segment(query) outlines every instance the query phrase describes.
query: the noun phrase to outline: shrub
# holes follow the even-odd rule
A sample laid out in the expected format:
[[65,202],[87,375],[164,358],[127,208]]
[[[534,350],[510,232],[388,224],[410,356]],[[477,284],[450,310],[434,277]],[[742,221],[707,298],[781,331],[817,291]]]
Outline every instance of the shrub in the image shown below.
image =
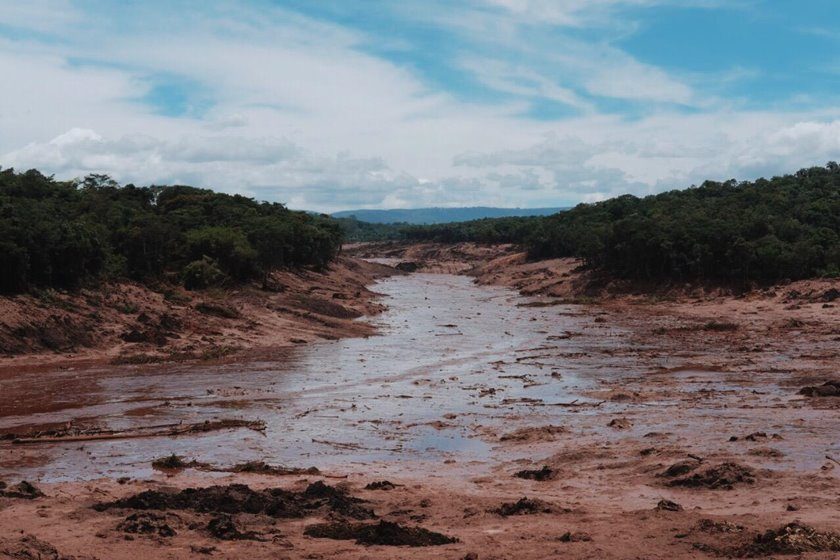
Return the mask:
[[188,264],[184,269],[182,275],[184,286],[187,290],[199,290],[221,285],[226,278],[225,274],[222,272],[215,261],[209,257],[205,256],[199,260],[194,261]]

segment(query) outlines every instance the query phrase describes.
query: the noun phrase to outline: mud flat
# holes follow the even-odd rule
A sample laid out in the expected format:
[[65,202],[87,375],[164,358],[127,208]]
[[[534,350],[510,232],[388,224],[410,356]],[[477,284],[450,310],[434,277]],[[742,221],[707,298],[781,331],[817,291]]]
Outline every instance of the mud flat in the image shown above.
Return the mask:
[[[528,289],[522,268],[537,264],[509,262],[504,270],[494,258],[520,258],[508,248],[458,269],[476,273],[482,284],[465,275],[417,273],[380,279],[373,287],[388,310],[369,319],[379,335],[287,348],[272,354],[228,362],[6,371],[0,379],[0,434],[0,478],[7,484],[0,494],[0,556],[63,558],[511,558],[664,558],[769,557],[836,558],[840,547],[840,437],[840,397],[802,390],[839,378],[840,318],[823,296],[831,287],[817,283],[736,298],[720,294],[662,299],[624,297],[601,300]],[[130,433],[168,425],[215,427],[129,438],[59,441],[67,434],[103,432]],[[576,281],[572,263],[545,264],[541,283]],[[16,485],[29,480],[43,497]]]

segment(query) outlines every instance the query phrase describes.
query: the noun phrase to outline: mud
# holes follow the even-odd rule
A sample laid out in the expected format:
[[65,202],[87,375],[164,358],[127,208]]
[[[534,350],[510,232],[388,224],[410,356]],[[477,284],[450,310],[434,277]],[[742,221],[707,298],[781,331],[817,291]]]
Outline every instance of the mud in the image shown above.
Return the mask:
[[674,512],[683,511],[684,508],[679,504],[673,501],[664,499],[658,502],[655,509],[659,511],[669,511]]
[[313,525],[306,528],[305,535],[315,538],[324,538],[338,540],[354,540],[357,544],[371,545],[422,547],[437,546],[455,543],[457,539],[420,527],[406,527],[393,522],[381,521],[374,524],[352,524],[341,522]]
[[11,440],[14,445],[76,442],[99,440],[113,440],[139,438],[172,437],[205,433],[220,430],[228,430],[240,428],[245,428],[261,432],[265,430],[265,422],[257,420],[221,419],[219,420],[206,420],[202,422],[190,424],[174,424],[132,427],[128,429],[114,430],[99,428],[89,428],[75,429],[71,424],[65,429],[38,431],[33,431],[23,434],[8,432],[4,434],[3,439]]
[[737,556],[754,558],[777,554],[800,554],[810,552],[840,552],[840,534],[831,532],[821,532],[809,526],[798,523],[790,523],[778,529],[770,530],[759,536],[750,544],[737,552]]
[[800,390],[800,394],[811,397],[836,397],[840,396],[840,381],[827,381],[821,385],[804,387]]
[[386,481],[378,481],[369,483],[365,487],[366,490],[384,490],[386,491],[395,489],[398,486],[389,481],[385,480]]
[[543,481],[550,480],[556,477],[559,473],[555,470],[545,465],[539,469],[528,469],[517,471],[514,475],[515,477],[530,480]]
[[230,541],[235,540],[266,540],[255,532],[249,531],[244,532],[240,530],[232,516],[228,514],[224,513],[215,516],[207,523],[207,530],[210,535],[217,539]]
[[[840,400],[799,394],[801,387],[818,387],[836,377],[840,354],[840,316],[821,299],[834,287],[822,279],[743,294],[680,286],[646,294],[588,292],[577,264],[565,261],[528,263],[511,250],[482,249],[458,265],[452,251],[441,252],[443,270],[471,271],[474,276],[416,273],[385,278],[373,286],[387,311],[361,319],[379,334],[242,354],[235,361],[5,370],[0,373],[0,432],[20,435],[63,430],[127,432],[153,426],[189,426],[229,419],[263,421],[264,430],[238,428],[137,438],[0,444],[0,479],[34,481],[46,496],[33,500],[0,498],[0,521],[7,544],[29,533],[63,553],[121,560],[151,558],[348,559],[485,558],[527,560],[705,559],[736,554],[781,557],[784,553],[750,549],[764,533],[797,523],[825,536],[838,533]],[[433,548],[374,546],[306,535],[307,526],[329,524],[376,526],[381,522],[438,532],[459,541]],[[184,509],[92,509],[96,505],[135,499],[149,491],[158,504],[186,492],[206,498],[208,511],[199,511],[193,498]],[[141,513],[165,514],[175,536],[132,534],[115,529],[127,516]],[[506,503],[515,511],[522,496],[537,500],[536,513],[503,516],[494,511]],[[339,495],[376,516],[358,520],[332,505]],[[209,522],[228,514],[233,526],[219,520],[220,535],[251,534],[260,540],[222,539],[210,533]],[[180,455],[192,468],[154,470],[153,459]],[[321,312],[299,324],[340,321],[341,310],[320,305]],[[833,560],[839,553],[824,547],[797,553],[804,560]],[[295,517],[273,517],[260,508],[278,501]],[[333,299],[318,289],[313,297],[353,308],[354,300]],[[434,269],[422,248],[406,259]],[[202,316],[213,325],[247,320]],[[710,322],[735,324],[737,329],[704,328]],[[622,417],[629,422],[623,430],[607,425]],[[669,483],[691,479],[689,488]],[[671,476],[658,476],[683,462]],[[539,480],[547,468],[557,475]],[[313,340],[308,331],[292,337]]]
[[93,508],[99,512],[114,509],[158,510],[189,510],[201,513],[215,513],[234,514],[238,513],[259,514],[275,518],[302,518],[317,512],[329,512],[357,519],[370,519],[376,517],[372,510],[363,506],[364,500],[350,496],[345,492],[319,481],[310,485],[301,493],[278,488],[254,490],[243,484],[186,489],[176,493],[149,490],[120,500],[98,504]]
[[120,283],[72,292],[47,291],[36,295],[0,296],[0,369],[24,367],[38,369],[48,365],[70,367],[95,363],[140,364],[217,360],[230,357],[242,351],[283,346],[345,336],[365,336],[373,333],[372,326],[354,319],[364,315],[372,315],[384,309],[373,300],[377,295],[366,287],[375,279],[397,273],[393,268],[341,257],[326,271],[299,270],[275,272],[269,281],[279,289],[267,291],[254,284],[227,290],[187,291],[177,286],[150,286],[134,283]]
[[753,469],[734,463],[729,462],[719,465],[708,467],[684,477],[677,478],[669,482],[670,486],[690,488],[705,488],[713,490],[721,489],[730,490],[739,484],[754,484],[756,480],[756,475]]
[[168,524],[173,518],[177,520],[177,516],[169,516],[160,514],[145,512],[131,514],[117,525],[117,529],[123,532],[133,534],[152,535],[166,538],[175,536],[178,533]]
[[54,546],[31,535],[25,535],[16,539],[10,539],[0,536],[0,559],[31,560],[89,560],[90,557],[80,557],[64,555],[60,553]]
[[514,502],[510,502],[504,503],[491,511],[503,517],[522,515],[531,515],[543,513],[551,513],[556,509],[548,504],[540,500],[524,497]]
[[30,500],[43,497],[44,493],[32,484],[26,481],[22,481],[9,487],[5,482],[0,481],[0,497],[5,498],[13,498]]

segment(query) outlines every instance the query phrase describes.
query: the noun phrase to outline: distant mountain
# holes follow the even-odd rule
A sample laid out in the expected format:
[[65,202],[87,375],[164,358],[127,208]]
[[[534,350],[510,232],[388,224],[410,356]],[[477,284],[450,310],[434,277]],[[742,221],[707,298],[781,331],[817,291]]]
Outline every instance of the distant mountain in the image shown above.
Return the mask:
[[569,208],[507,208],[485,207],[465,207],[443,208],[436,207],[432,208],[400,209],[383,210],[363,209],[336,212],[331,215],[337,218],[345,218],[354,217],[361,221],[372,223],[386,223],[433,224],[459,222],[485,218],[493,218],[519,216],[540,216],[553,214]]

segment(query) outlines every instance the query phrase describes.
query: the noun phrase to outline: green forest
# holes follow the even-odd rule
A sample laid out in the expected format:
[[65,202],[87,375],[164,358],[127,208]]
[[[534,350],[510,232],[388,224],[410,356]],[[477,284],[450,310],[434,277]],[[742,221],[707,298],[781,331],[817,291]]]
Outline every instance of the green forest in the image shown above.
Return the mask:
[[639,198],[629,194],[594,204],[583,204],[545,218],[502,218],[450,224],[396,228],[390,235],[394,238],[448,242],[471,241],[482,243],[507,242],[525,245],[531,258],[580,257],[588,266],[603,270],[617,277],[644,280],[765,282],[840,275],[840,165],[832,162],[823,167],[803,169],[793,174],[750,182],[705,182],[700,186]]
[[371,224],[350,218],[337,219],[289,210],[286,206],[187,186],[121,186],[105,175],[91,175],[80,181],[57,181],[34,170],[18,173],[11,169],[0,170],[0,293],[19,293],[42,287],[73,288],[86,282],[116,279],[177,282],[192,290],[236,282],[265,279],[273,269],[308,266],[322,269],[338,254],[343,240],[362,241],[389,239],[448,242],[513,243],[522,245],[533,259],[579,257],[589,266],[621,278],[651,280],[763,282],[840,275],[840,165],[831,162],[824,167],[805,168],[793,174],[750,182],[706,182],[699,186],[640,198],[628,195],[593,204],[583,204],[551,216],[495,218],[425,226]]
[[105,175],[90,175],[82,181],[57,181],[34,170],[20,173],[7,169],[0,171],[0,293],[19,293],[42,287],[73,288],[87,282],[124,278],[142,281],[167,281],[181,283],[190,290],[252,279],[265,279],[273,269],[307,266],[322,268],[339,252],[343,233],[336,222],[328,218],[289,210],[282,204],[261,202],[239,195],[229,195],[187,186],[121,186]]

